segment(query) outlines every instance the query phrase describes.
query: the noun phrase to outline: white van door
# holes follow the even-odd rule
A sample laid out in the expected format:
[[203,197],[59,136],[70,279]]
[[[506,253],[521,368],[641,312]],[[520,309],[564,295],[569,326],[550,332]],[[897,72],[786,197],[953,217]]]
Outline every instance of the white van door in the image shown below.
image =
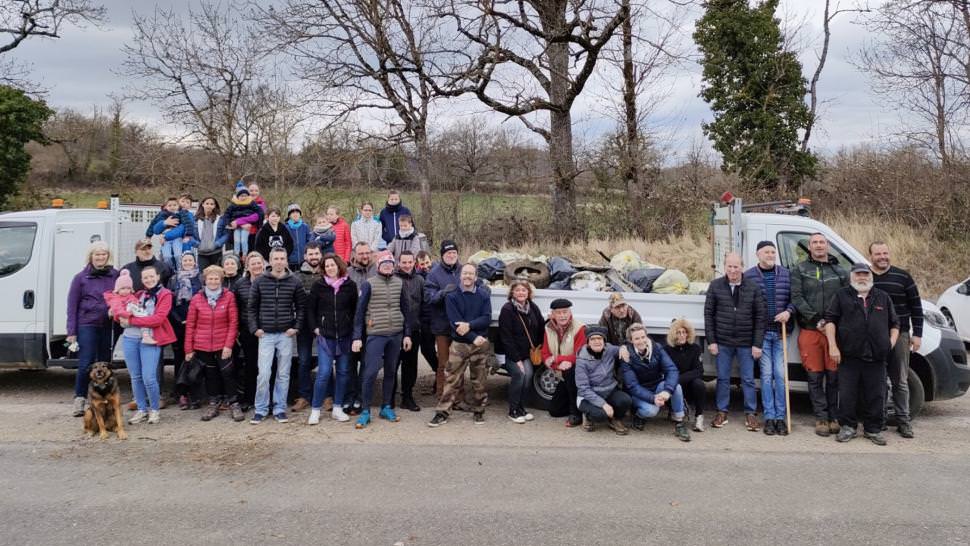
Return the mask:
[[41,244],[43,234],[40,223],[24,220],[0,221],[0,293],[4,294],[6,303],[0,316],[0,366],[31,367],[43,367],[46,359],[46,326],[39,302],[44,299],[42,280],[47,277],[43,271],[45,245]]
[[66,317],[65,307],[71,282],[74,276],[86,266],[87,253],[92,243],[99,240],[108,243],[110,223],[106,218],[86,220],[72,219],[68,222],[60,220],[55,228],[54,239],[54,246],[50,293],[51,297],[49,304],[52,310],[50,322],[50,335],[55,336],[66,336]]

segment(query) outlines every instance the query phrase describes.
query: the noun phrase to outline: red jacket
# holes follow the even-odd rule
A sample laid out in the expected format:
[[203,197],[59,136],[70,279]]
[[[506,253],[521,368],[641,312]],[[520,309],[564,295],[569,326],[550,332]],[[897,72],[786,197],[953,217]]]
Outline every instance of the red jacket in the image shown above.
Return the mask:
[[214,352],[233,347],[239,330],[238,325],[238,312],[234,293],[228,290],[223,290],[214,308],[209,306],[204,290],[192,296],[187,315],[184,348],[186,354],[198,351]]
[[346,263],[350,263],[352,247],[352,242],[351,238],[350,227],[344,219],[338,217],[338,220],[332,224],[333,230],[336,237],[334,244],[334,252],[342,258]]
[[[158,346],[162,346],[170,344],[176,341],[176,336],[169,320],[168,316],[171,310],[173,301],[173,293],[169,290],[165,288],[161,288],[156,297],[154,314],[147,317],[138,317],[132,316],[129,321],[131,326],[142,328],[153,328],[153,336]],[[142,291],[137,294],[140,299]]]

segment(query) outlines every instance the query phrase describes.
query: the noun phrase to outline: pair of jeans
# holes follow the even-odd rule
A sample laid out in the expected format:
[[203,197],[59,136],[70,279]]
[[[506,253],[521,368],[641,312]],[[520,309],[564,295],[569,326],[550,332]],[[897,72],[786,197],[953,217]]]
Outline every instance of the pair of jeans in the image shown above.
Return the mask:
[[78,364],[75,381],[75,397],[86,397],[90,381],[89,374],[91,365],[95,362],[110,362],[112,357],[112,346],[113,330],[111,322],[107,322],[102,326],[78,326],[77,331],[78,355]]
[[297,347],[298,365],[296,377],[297,389],[297,395],[305,400],[310,401],[313,395],[314,383],[312,379],[312,370],[317,364],[312,357],[312,353],[315,336],[312,331],[303,331],[308,329],[302,329],[297,335]]
[[244,260],[249,251],[249,242],[250,232],[249,227],[247,224],[246,226],[238,227],[233,231],[233,244],[234,252]]
[[777,420],[784,419],[786,414],[785,399],[786,392],[784,379],[785,367],[788,363],[784,361],[784,354],[780,332],[772,331],[766,331],[762,348],[763,352],[759,361],[760,367],[761,394],[764,418]]
[[382,389],[382,406],[387,406],[392,403],[394,395],[394,383],[400,356],[403,333],[399,333],[391,336],[377,335],[368,335],[364,352],[364,368],[361,386],[361,400],[363,408],[368,409],[372,404],[374,385],[379,371],[383,368],[384,374]]
[[[621,421],[630,409],[633,403],[631,397],[626,393],[618,389],[614,389],[609,395],[605,397],[606,402],[613,408],[614,414],[612,418],[614,420]],[[596,406],[584,399],[579,405],[579,411],[587,416],[592,422],[603,422],[609,420],[608,416],[602,407]]]
[[872,434],[881,432],[885,421],[885,414],[884,410],[886,393],[887,368],[885,362],[870,362],[846,357],[840,362],[838,384],[838,406],[839,424],[854,429],[858,426],[857,413],[861,413],[864,432]]
[[[313,388],[311,404],[312,409],[321,409],[324,399],[332,393],[334,400],[334,407],[341,407],[344,401],[352,355],[350,352],[344,352],[338,356],[331,353],[324,338],[317,337],[317,373]],[[336,380],[334,385],[332,381],[334,361],[336,364]]]
[[716,359],[717,374],[716,389],[716,404],[718,411],[727,413],[730,399],[730,384],[732,364],[736,356],[740,374],[744,406],[744,412],[749,415],[757,412],[757,400],[754,376],[754,364],[751,346],[736,347],[719,344]]
[[[636,397],[632,397],[633,405],[636,416],[642,419],[648,419],[656,417],[659,414],[661,407],[654,404],[654,400],[644,400]],[[681,421],[685,416],[683,391],[678,383],[668,402],[672,416],[675,421]]]
[[173,271],[178,271],[180,269],[180,264],[183,244],[182,243],[182,238],[179,237],[174,239],[165,241],[162,245],[161,250],[161,254],[163,261],[167,261],[173,268]]
[[277,359],[277,365],[275,381],[272,394],[273,410],[274,415],[286,413],[290,370],[292,363],[292,351],[293,339],[282,332],[274,333],[266,332],[258,340],[258,372],[255,399],[255,413],[263,415],[268,415],[270,400],[270,382],[274,355]]
[[524,408],[523,403],[527,396],[533,379],[534,369],[532,362],[527,359],[518,362],[506,361],[505,368],[509,375],[510,379],[508,390],[508,402],[510,410],[520,408]]
[[910,355],[910,346],[911,336],[909,332],[900,332],[897,342],[889,356],[887,372],[892,386],[892,396],[895,415],[898,422],[903,423],[910,422],[909,394],[908,379]]
[[126,364],[128,370],[138,411],[159,410],[160,390],[157,375],[158,363],[161,355],[162,347],[155,345],[146,345],[142,343],[140,337],[122,337],[122,346]]
[[237,402],[236,372],[234,363],[232,358],[225,359],[221,358],[221,350],[216,352],[195,351],[195,358],[203,363],[203,368],[205,387],[210,403],[224,400],[230,404]]

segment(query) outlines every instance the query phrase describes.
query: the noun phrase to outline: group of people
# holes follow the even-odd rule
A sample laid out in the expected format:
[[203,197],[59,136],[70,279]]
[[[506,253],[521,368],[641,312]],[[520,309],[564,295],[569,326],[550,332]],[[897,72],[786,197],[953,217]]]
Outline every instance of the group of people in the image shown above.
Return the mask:
[[[499,343],[508,377],[508,418],[518,424],[535,419],[525,406],[537,367],[545,366],[560,379],[555,399],[567,426],[592,430],[601,422],[620,435],[628,433],[623,417],[632,413],[631,426],[639,430],[666,407],[677,438],[690,442],[690,429],[703,432],[706,397],[701,348],[695,341],[694,325],[684,319],[673,320],[664,344],[651,339],[638,312],[615,292],[597,325],[584,325],[573,319],[568,299],[552,301],[547,319],[534,301],[533,287],[525,280],[512,282],[498,318],[498,340],[490,339],[492,300],[489,288],[478,279],[475,265],[461,263],[455,241],[441,241],[437,262],[398,192],[391,191],[379,215],[369,201],[361,204],[358,217],[348,224],[336,206],[317,216],[311,229],[297,204],[287,206],[285,223],[279,208],[267,208],[256,185],[238,184],[224,214],[216,197],[206,197],[193,212],[191,195],[168,199],[135,248],[135,260],[116,271],[106,244],[92,243],[84,269],[75,276],[69,291],[68,340],[79,352],[73,414],[83,415],[90,364],[110,359],[113,342],[119,336],[132,385],[131,423],[158,423],[166,397],[162,396],[162,350],[170,344],[175,358],[175,381],[169,399],[183,410],[203,407],[200,418],[208,422],[225,412],[234,420],[258,423],[270,418],[286,423],[290,413],[308,411],[307,424],[317,425],[326,411],[332,419],[366,429],[371,423],[376,379],[382,370],[384,378],[375,417],[397,423],[397,410],[420,411],[415,395],[419,353],[435,372],[434,391],[437,401],[428,426],[439,427],[457,410],[469,411],[475,424],[484,423],[487,378]],[[801,328],[798,345],[808,376],[818,435],[837,434],[840,442],[853,438],[861,411],[865,436],[881,444],[886,369],[892,379],[899,434],[912,438],[906,387],[909,345],[918,348],[922,325],[919,295],[909,274],[890,265],[888,245],[872,243],[872,268],[857,263],[849,274],[829,258],[826,239],[818,233],[810,237],[810,256],[790,272],[779,264],[773,242],[758,244],[758,264],[744,272],[740,257],[731,253],[725,260],[725,274],[711,283],[705,306],[705,338],[717,362],[716,413],[711,425],[717,429],[727,424],[731,362],[739,362],[747,430],[759,431],[753,361],[759,358],[765,434],[787,435],[782,341],[796,320]]]

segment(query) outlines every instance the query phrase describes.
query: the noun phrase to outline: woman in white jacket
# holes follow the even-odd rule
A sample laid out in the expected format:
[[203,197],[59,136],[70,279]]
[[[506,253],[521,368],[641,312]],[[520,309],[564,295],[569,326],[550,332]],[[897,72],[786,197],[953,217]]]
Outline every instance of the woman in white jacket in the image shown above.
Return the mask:
[[354,220],[351,226],[351,235],[352,247],[356,247],[358,242],[365,242],[369,245],[371,249],[382,250],[386,247],[386,243],[382,240],[382,229],[380,221],[374,218],[374,208],[371,202],[365,202],[361,204],[358,218]]

